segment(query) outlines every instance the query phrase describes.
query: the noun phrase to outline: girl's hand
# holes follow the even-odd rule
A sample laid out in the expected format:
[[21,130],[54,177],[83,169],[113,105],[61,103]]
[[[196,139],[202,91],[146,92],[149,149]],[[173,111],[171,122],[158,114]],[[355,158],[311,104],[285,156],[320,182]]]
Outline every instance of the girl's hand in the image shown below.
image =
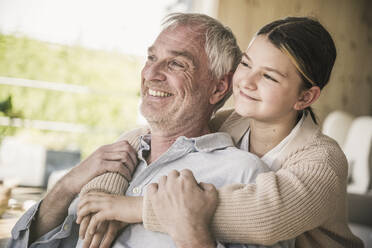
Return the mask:
[[178,247],[215,247],[215,242],[209,230],[209,224],[217,206],[217,192],[213,184],[202,183],[198,184],[190,170],[182,170],[181,172],[175,171],[170,172],[168,176],[163,176],[160,180],[158,184],[152,184],[147,187],[147,196],[151,202],[155,213],[160,223],[166,231],[172,238]]
[[[92,236],[96,231],[99,224],[107,221],[114,220],[127,223],[137,223],[142,221],[142,197],[132,197],[120,196],[103,193],[98,193],[89,193],[83,196],[79,203],[77,213],[78,217],[76,223],[81,224],[80,236],[84,238],[87,234]],[[89,223],[81,223],[84,217],[91,215]]]

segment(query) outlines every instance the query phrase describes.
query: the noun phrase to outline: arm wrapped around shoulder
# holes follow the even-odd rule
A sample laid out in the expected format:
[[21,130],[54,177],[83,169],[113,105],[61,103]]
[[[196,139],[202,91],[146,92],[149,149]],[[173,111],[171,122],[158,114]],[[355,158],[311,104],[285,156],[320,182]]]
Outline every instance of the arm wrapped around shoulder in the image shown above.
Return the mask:
[[[219,204],[212,223],[212,228],[215,235],[220,241],[243,243],[254,243],[266,245],[271,245],[279,241],[295,238],[308,231],[321,227],[345,237],[347,224],[344,218],[346,211],[345,201],[346,189],[347,161],[340,148],[327,138],[318,136],[313,143],[299,148],[294,152],[290,154],[283,160],[281,169],[276,172],[269,172],[258,175],[256,184],[227,186],[219,190]],[[345,223],[339,225],[340,221]]]
[[[119,195],[123,195],[127,189],[129,183],[127,179],[118,173],[108,172],[97,177],[93,179],[87,184],[83,187],[80,193],[82,195],[89,192],[93,191],[98,192],[102,192]],[[118,141],[127,140],[132,147],[138,152],[140,145],[140,141],[139,137],[142,135],[148,134],[150,131],[148,127],[141,127],[143,128],[138,128],[127,132],[123,134],[119,137]]]
[[[336,222],[340,222],[345,213],[347,162],[341,150],[333,150],[332,144],[321,144],[313,144],[308,147],[299,148],[296,152],[290,154],[283,160],[281,169],[275,172],[268,172],[259,174],[256,179],[256,184],[236,184],[226,186],[218,190],[218,205],[211,226],[215,238],[220,241],[232,243],[246,243],[266,245],[271,245],[283,240],[293,239],[307,231],[318,228],[326,223],[331,223],[330,228],[337,226]],[[144,227],[153,231],[164,231],[158,222],[149,200],[145,196],[143,208]],[[344,231],[340,231],[341,236]]]

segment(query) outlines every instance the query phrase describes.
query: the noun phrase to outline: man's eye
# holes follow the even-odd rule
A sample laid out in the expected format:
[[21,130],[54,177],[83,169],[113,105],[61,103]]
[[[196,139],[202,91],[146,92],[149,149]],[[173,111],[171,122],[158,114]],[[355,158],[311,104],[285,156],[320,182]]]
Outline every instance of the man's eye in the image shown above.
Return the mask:
[[155,61],[155,56],[151,55],[148,55],[147,58],[148,61]]
[[184,69],[185,67],[182,63],[175,61],[170,61],[169,63],[169,67],[171,67],[173,69]]
[[272,81],[278,83],[278,81],[272,77],[267,74],[262,75],[267,79]]

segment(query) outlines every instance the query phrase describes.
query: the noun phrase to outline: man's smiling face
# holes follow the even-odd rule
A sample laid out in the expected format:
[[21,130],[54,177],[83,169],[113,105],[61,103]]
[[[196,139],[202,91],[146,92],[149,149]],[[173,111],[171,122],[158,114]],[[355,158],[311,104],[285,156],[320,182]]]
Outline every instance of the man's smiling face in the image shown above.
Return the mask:
[[176,125],[184,125],[189,121],[196,118],[200,114],[207,114],[206,110],[211,107],[208,101],[212,83],[212,76],[208,69],[208,59],[204,47],[204,36],[200,33],[187,26],[176,26],[178,27],[165,29],[157,38],[153,45],[148,50],[148,57],[145,65],[141,73],[142,79],[141,89],[142,99],[141,111],[149,123],[165,128]]

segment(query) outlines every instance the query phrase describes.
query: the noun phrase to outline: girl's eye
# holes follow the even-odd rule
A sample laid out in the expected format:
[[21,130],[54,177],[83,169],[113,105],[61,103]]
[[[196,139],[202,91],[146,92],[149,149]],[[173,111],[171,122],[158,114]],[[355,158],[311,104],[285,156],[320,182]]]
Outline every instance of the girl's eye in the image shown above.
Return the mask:
[[278,83],[278,81],[267,74],[264,74],[264,76],[265,78],[274,82]]
[[269,75],[265,73],[264,76],[265,78],[270,80],[276,83],[278,83],[278,80],[277,80]]

